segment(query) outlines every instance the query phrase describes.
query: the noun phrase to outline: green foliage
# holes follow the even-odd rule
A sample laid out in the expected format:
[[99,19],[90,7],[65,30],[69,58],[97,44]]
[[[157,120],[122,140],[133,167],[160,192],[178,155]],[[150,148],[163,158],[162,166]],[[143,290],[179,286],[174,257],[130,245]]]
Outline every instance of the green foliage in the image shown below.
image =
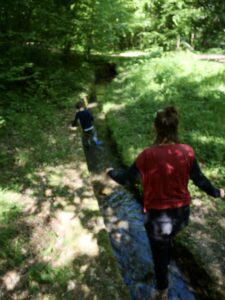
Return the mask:
[[161,0],[142,1],[130,0],[118,0],[112,1],[108,0],[48,1],[24,1],[7,1],[0,0],[1,8],[0,12],[1,42],[1,53],[3,57],[7,57],[10,64],[14,61],[18,63],[30,61],[31,57],[37,49],[36,56],[42,56],[42,52],[50,49],[54,52],[58,49],[63,50],[65,57],[71,54],[71,49],[85,51],[88,57],[91,51],[99,52],[135,48],[145,49],[156,45],[163,46],[165,50],[177,48],[183,43],[187,43],[198,48],[223,47],[224,7],[220,0],[213,2],[190,0],[169,1]]
[[224,20],[223,16],[225,11],[225,5],[219,0],[214,2],[212,1],[202,1],[190,0],[192,1],[180,0],[176,1],[172,0],[153,0],[151,1],[141,1],[140,5],[143,7],[143,11],[145,15],[145,18],[149,20],[148,26],[142,27],[142,32],[140,33],[142,37],[142,43],[148,47],[150,45],[157,44],[164,47],[165,50],[173,50],[184,46],[188,44],[197,49],[216,47],[223,47],[224,31],[223,33],[224,25]]
[[52,268],[46,264],[42,263],[38,263],[34,265],[29,269],[29,278],[31,282],[35,282],[40,284],[44,283],[46,284],[50,283],[53,284],[53,289],[55,288],[59,288],[59,287],[63,290],[65,290],[67,286],[69,279],[71,279],[75,277],[75,273],[69,268]]
[[21,210],[22,206],[20,205],[15,201],[13,201],[13,194],[11,194],[5,190],[0,189],[0,220],[1,224],[5,224],[6,225],[10,223],[11,222],[16,220]]
[[107,113],[107,119],[113,135],[118,144],[118,148],[123,160],[126,164],[130,164],[138,153],[145,147],[153,143],[154,139],[154,132],[152,125],[154,119],[155,111],[171,103],[175,104],[179,109],[181,118],[180,131],[180,136],[181,142],[192,144],[200,161],[208,166],[207,173],[219,181],[223,176],[220,166],[224,164],[225,158],[223,149],[225,145],[224,131],[225,129],[223,120],[225,111],[225,85],[224,87],[225,74],[224,65],[216,63],[200,61],[195,56],[182,53],[177,53],[150,60],[146,59],[131,64],[120,69],[120,74],[106,92],[103,108]]
[[1,249],[0,258],[0,267],[3,261],[7,256],[8,259],[7,264],[8,268],[15,267],[19,266],[23,259],[23,256],[21,250],[21,246],[23,241],[17,237],[18,231],[17,225],[15,223],[18,219],[21,213],[22,207],[16,200],[15,202],[16,195],[5,190],[0,189],[0,221],[1,225],[0,238]]
[[224,33],[225,21],[224,17],[225,11],[225,6],[223,1],[221,0],[214,0],[216,1],[210,0],[201,0],[203,1],[198,1],[197,4],[203,12],[203,16],[201,20],[200,19],[197,25],[201,28],[201,46],[202,48],[206,48],[219,47],[224,48]]
[[77,30],[79,30],[80,39],[79,43],[82,45],[89,56],[91,50],[96,50],[100,52],[107,50],[114,50],[119,49],[121,39],[129,34],[131,28],[130,23],[132,22],[134,7],[132,1],[127,1],[115,0],[117,1],[101,0],[90,1],[86,0],[88,1],[83,1],[77,5],[73,4],[72,7],[73,12],[77,19],[75,22],[78,24]]
[[147,14],[151,21],[150,29],[149,34],[149,38],[152,44],[157,44],[163,46],[167,50],[175,49],[176,47],[180,47],[180,43],[183,41],[193,44],[193,35],[196,35],[196,30],[195,26],[196,22],[202,18],[203,14],[200,8],[195,5],[195,1],[190,1],[188,2],[184,0],[174,1],[167,1],[163,0],[159,1],[154,0],[150,2],[149,6],[145,8]]

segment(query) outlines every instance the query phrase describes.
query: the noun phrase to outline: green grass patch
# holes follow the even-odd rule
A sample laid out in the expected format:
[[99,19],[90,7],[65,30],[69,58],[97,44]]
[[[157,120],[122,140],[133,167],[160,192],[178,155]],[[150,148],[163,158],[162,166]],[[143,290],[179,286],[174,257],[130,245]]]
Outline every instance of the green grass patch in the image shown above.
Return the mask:
[[194,54],[180,53],[171,53],[158,58],[144,58],[125,64],[119,68],[120,73],[111,85],[108,86],[102,99],[102,105],[104,110],[107,114],[107,121],[118,146],[120,154],[124,163],[129,165],[140,151],[144,148],[152,144],[154,139],[153,120],[157,110],[169,104],[176,104],[180,113],[180,139],[182,143],[187,143],[193,146],[196,152],[197,158],[204,164],[204,168],[209,175],[214,179],[223,183],[222,178],[224,175],[224,168],[221,168],[225,160],[224,150],[225,144],[225,124],[224,120],[225,110],[225,70],[224,65],[214,62],[200,61]]
[[0,190],[0,242],[1,246],[0,259],[0,273],[7,268],[17,267],[21,264],[23,260],[22,245],[24,242],[23,238],[20,237],[18,231],[18,221],[22,211],[22,206],[16,199],[19,195],[15,193],[10,191]]

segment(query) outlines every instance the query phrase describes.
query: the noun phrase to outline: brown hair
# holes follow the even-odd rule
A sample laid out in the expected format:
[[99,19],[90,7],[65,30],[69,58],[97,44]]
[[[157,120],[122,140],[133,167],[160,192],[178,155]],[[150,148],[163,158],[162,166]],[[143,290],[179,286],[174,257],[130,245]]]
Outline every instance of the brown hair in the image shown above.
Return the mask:
[[155,144],[177,143],[179,142],[178,135],[178,128],[179,122],[178,113],[177,109],[174,106],[170,105],[172,106],[168,106],[161,110],[157,111],[154,123],[156,130],[156,135]]
[[85,107],[85,104],[83,100],[79,100],[76,104],[76,109],[78,109],[78,110]]

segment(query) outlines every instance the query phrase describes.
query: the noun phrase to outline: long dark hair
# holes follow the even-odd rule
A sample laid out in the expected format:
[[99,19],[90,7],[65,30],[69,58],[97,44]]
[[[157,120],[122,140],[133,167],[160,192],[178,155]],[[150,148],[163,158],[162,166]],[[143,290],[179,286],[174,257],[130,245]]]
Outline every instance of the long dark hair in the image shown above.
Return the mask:
[[178,132],[179,118],[177,109],[174,106],[170,105],[172,106],[168,106],[161,110],[157,111],[154,123],[156,131],[156,135],[155,144],[160,144],[175,143],[179,143],[178,134]]

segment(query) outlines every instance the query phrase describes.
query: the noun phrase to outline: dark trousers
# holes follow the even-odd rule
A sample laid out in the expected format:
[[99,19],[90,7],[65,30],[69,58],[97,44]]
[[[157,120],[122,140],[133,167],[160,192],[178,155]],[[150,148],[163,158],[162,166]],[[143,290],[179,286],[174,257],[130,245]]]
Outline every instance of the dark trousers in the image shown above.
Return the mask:
[[170,209],[165,209],[161,210],[151,209],[147,212],[147,216],[146,220],[145,225],[150,243],[153,258],[157,289],[162,290],[168,288],[168,268],[170,261],[171,256],[172,238],[188,224],[189,217],[190,211],[189,206],[184,206],[180,208]]

